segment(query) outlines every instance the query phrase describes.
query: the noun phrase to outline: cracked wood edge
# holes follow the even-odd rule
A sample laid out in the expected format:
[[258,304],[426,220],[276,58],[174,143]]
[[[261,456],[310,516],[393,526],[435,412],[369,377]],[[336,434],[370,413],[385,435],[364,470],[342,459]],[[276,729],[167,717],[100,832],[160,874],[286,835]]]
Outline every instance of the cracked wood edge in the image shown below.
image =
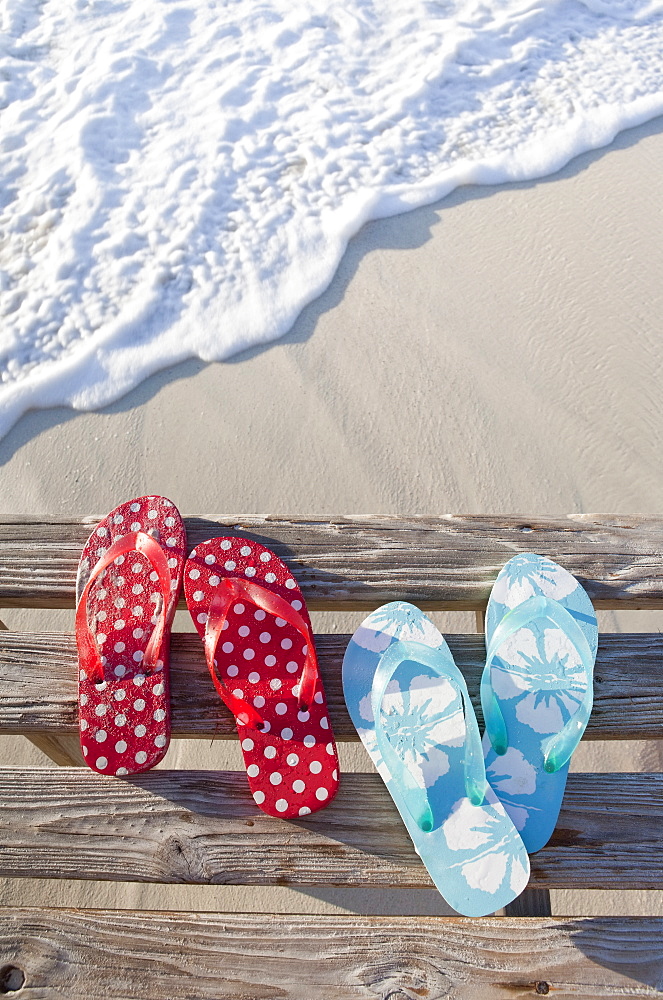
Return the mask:
[[[603,514],[548,518],[521,516],[363,517],[330,519],[271,517],[184,518],[190,546],[215,535],[231,533],[266,544],[291,566],[311,609],[331,610],[372,608],[394,599],[407,600],[429,609],[479,610],[485,604],[494,578],[507,560],[518,552],[536,551],[563,564],[584,584],[597,608],[663,608],[663,517]],[[0,606],[43,607],[73,607],[76,568],[83,545],[100,518],[6,517],[0,521]]]
[[[300,820],[287,821],[266,815],[254,805],[244,773],[157,770],[123,779],[100,776],[82,768],[0,768],[0,876],[205,884],[321,886],[430,887],[431,881],[379,776],[366,774],[343,774],[338,796],[328,807]],[[545,848],[532,857],[532,886],[543,888],[659,889],[663,878],[663,774],[571,774],[555,834]]]
[[[32,739],[77,739],[77,662],[74,636],[63,633],[44,634],[0,632],[0,733],[25,735]],[[602,635],[600,639],[595,674],[595,703],[584,738],[592,740],[660,738],[663,731],[663,634]],[[213,689],[205,663],[202,644],[195,634],[182,633],[173,635],[171,647],[171,698],[173,738],[238,738],[234,720]],[[338,740],[359,740],[344,703],[341,679],[342,658],[350,637],[346,635],[316,635],[316,645],[334,733]],[[484,637],[472,635],[449,635],[448,640],[456,661],[466,677],[480,724],[482,720],[478,691],[485,658]],[[76,746],[64,744],[65,753],[76,755]],[[79,755],[71,760],[57,763],[79,763]]]
[[475,919],[444,917],[381,917],[342,915],[225,914],[22,908],[0,914],[0,949],[4,975],[23,985],[20,996],[26,1000],[62,995],[71,1000],[171,1000],[176,997],[204,1000],[375,1000],[376,996],[420,1000],[532,997],[548,993],[560,997],[663,997],[663,920],[659,918]]

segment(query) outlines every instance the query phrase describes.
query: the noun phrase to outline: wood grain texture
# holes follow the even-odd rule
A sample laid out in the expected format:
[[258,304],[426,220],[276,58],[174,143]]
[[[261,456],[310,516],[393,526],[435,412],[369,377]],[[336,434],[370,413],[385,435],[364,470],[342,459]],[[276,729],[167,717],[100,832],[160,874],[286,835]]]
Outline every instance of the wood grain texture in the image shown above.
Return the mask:
[[[77,665],[74,637],[62,633],[44,634],[0,632],[0,734],[59,736],[77,734]],[[663,734],[663,638],[662,634],[604,635],[600,641],[595,674],[595,705],[584,738],[592,740],[661,738]],[[172,709],[172,736],[183,738],[238,738],[233,719],[213,689],[205,663],[202,644],[195,634],[175,634],[171,645]],[[357,734],[345,707],[341,682],[341,660],[350,637],[346,635],[317,635],[316,644],[334,732],[338,740],[358,740]],[[485,648],[482,636],[452,635],[447,637],[457,663],[466,676],[480,724],[482,720],[478,696],[480,675],[484,664]]]
[[[5,768],[0,768],[0,876],[118,880],[172,883],[402,887],[430,886],[430,880],[378,775],[344,774],[338,796],[329,807],[297,822],[268,817],[253,804],[243,772],[194,772],[157,770],[128,779],[107,778],[79,768]],[[663,879],[663,774],[611,775],[571,775],[557,829],[549,845],[532,858],[532,885],[546,888],[659,889]]]
[[[233,534],[262,542],[282,557],[292,568],[312,609],[372,608],[392,599],[408,600],[428,609],[478,609],[486,602],[491,585],[503,564],[517,552],[533,551],[552,556],[582,581],[598,608],[663,608],[663,518],[638,515],[586,515],[555,518],[449,515],[436,518],[367,517],[326,519],[267,517],[184,518],[191,546],[214,535]],[[0,524],[0,606],[45,607],[73,607],[76,568],[82,547],[100,516],[77,518],[4,518]]]
[[66,997],[70,1000],[338,1000],[468,1000],[553,995],[560,998],[661,997],[663,988],[663,921],[659,918],[487,919],[341,916],[211,914],[24,908],[0,913],[0,953],[5,975],[24,982],[20,1000]]

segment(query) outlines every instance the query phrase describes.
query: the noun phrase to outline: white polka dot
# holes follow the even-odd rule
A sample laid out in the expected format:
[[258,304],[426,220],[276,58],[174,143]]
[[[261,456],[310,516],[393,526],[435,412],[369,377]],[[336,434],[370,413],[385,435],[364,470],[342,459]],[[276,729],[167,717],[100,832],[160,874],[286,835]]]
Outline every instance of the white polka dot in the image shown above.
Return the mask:
[[309,765],[309,769],[311,773],[316,774],[320,773],[322,770],[322,764],[318,761],[312,761]]
[[317,800],[323,801],[327,799],[329,794],[327,789],[323,787],[319,787],[315,792]]
[[279,627],[283,627],[287,624],[286,620],[280,617],[276,617],[275,620],[275,624]]
[[96,716],[104,716],[107,712],[107,707],[104,703],[96,706],[95,711]]
[[275,691],[278,690],[282,687],[282,681],[278,678],[272,678],[270,681],[270,688]]
[[300,684],[298,683],[292,687],[291,692],[294,697],[298,697],[299,696],[300,688]]
[[296,610],[300,610],[302,607],[302,603],[300,600],[296,599],[291,602],[291,606]]
[[279,785],[282,781],[282,776],[280,772],[276,771],[270,774],[270,782],[274,785]]
[[229,560],[224,563],[224,568],[228,571],[233,571],[236,567],[236,562],[232,560]]
[[115,622],[114,626],[115,630],[121,630],[125,628],[125,621],[121,619],[119,619]]
[[295,581],[294,580],[290,578],[285,581],[285,587],[288,589],[295,589],[296,585]]
[[302,648],[302,653],[305,657],[308,653],[308,645],[305,644]]
[[239,669],[236,665],[232,664],[227,667],[226,672],[228,676],[233,677],[237,675],[239,671]]
[[322,729],[327,730],[329,727],[329,722],[327,718],[328,717],[322,717],[319,724]]
[[334,747],[332,743],[328,743],[326,746],[326,751],[328,754],[333,756],[335,753]]
[[259,790],[258,790],[253,793],[253,797],[256,804],[261,805],[265,800],[265,793]]
[[198,568],[194,568],[190,570],[188,575],[190,579],[197,580],[200,576],[200,571]]
[[311,813],[311,811],[310,807],[304,806],[299,809],[299,815],[302,816],[307,815]]
[[142,564],[139,562],[135,562],[131,567],[131,571],[135,574],[137,574],[141,572],[143,568]]
[[276,801],[275,805],[278,812],[285,812],[288,807],[288,803],[286,799],[281,798]]
[[97,529],[97,535],[100,537],[104,537],[108,535],[108,529],[102,526]]
[[246,648],[243,653],[243,657],[247,660],[252,660],[255,656],[255,651],[250,648]]
[[126,647],[124,642],[119,642],[115,643],[114,648],[115,652],[122,652],[124,651]]
[[296,793],[300,793],[304,791],[306,787],[305,783],[300,779],[298,779],[293,782],[292,788]]
[[310,748],[316,744],[316,741],[313,735],[305,736],[303,741],[304,745]]
[[253,750],[254,746],[254,741],[249,738],[245,738],[241,744],[243,750],[248,751]]
[[123,555],[118,555],[114,560],[114,564],[116,565],[120,565],[124,564],[125,560],[125,556]]
[[289,765],[295,767],[299,762],[299,757],[296,753],[292,753],[287,756],[286,760]]
[[266,616],[266,615],[265,611],[261,609],[257,609],[254,614],[254,616],[255,620],[260,621],[264,620]]
[[131,523],[130,528],[131,531],[139,531],[141,528],[141,523],[136,521]]
[[173,527],[175,524],[175,518],[171,516],[165,518],[164,523],[167,527]]
[[263,562],[267,562],[271,560],[271,554],[268,552],[263,551],[260,555],[260,560]]
[[238,634],[243,637],[247,637],[250,633],[250,629],[246,626],[241,626],[238,630]]
[[338,773],[337,769],[334,769],[332,773],[333,780],[336,781],[338,780]]
[[106,634],[102,633],[98,633],[96,637],[96,640],[99,645],[101,645],[105,642],[107,638]]
[[275,707],[275,712],[280,715],[284,715],[287,711],[287,705],[283,702],[278,702]]
[[160,696],[164,694],[164,683],[156,683],[152,689],[152,693],[156,696]]
[[221,549],[226,551],[231,548],[231,541],[227,539],[224,539],[220,544]]
[[174,537],[169,537],[166,541],[166,546],[171,548],[176,546],[177,544],[177,539]]
[[309,721],[310,715],[309,711],[298,711],[297,715],[299,722],[305,722]]
[[88,702],[88,698],[87,694],[82,693],[79,700],[81,706],[85,706]]
[[97,758],[95,763],[97,768],[102,769],[106,768],[108,764],[108,761],[106,757],[100,756],[102,757]]
[[251,683],[258,683],[260,680],[260,674],[256,672],[251,672],[248,676],[248,681]]
[[284,728],[281,732],[281,737],[286,740],[292,739],[293,733],[292,729],[288,728]]
[[137,650],[139,651],[134,652],[133,656],[133,660],[138,663],[142,661],[144,655],[143,651]]
[[291,648],[293,644],[291,639],[287,638],[285,638],[281,641],[281,645],[280,643],[282,649],[287,650]]
[[[95,686],[96,690],[100,692],[106,690],[107,686],[107,681],[102,681],[100,682],[95,682]],[[106,664],[106,659],[102,656],[102,663]]]
[[236,614],[243,614],[245,610],[245,605],[241,603],[237,603],[234,607],[233,609]]
[[275,758],[276,754],[276,748],[273,746],[267,746],[264,750],[264,756],[269,759]]
[[252,577],[256,575],[256,569],[253,567],[247,567],[244,572],[247,577]]
[[157,571],[152,571],[149,575],[149,580],[153,582],[157,582],[159,578],[157,573],[155,572]]
[[156,709],[153,713],[153,719],[158,722],[164,721],[166,717],[166,711],[163,709]]
[[88,721],[84,719],[80,719],[80,730],[83,731],[87,730],[88,726]]
[[225,642],[222,646],[222,650],[224,653],[228,653],[232,652],[234,648],[234,644],[231,642]]
[[104,730],[99,730],[95,735],[95,740],[100,743],[105,741],[107,738],[107,732]]
[[158,517],[158,513],[157,511],[152,509],[148,513],[148,518],[152,520],[156,519]]
[[271,724],[268,720],[263,720],[262,724],[262,728],[261,730],[263,734],[269,733],[271,730]]
[[157,747],[160,748],[164,747],[166,744],[166,735],[159,735],[155,737],[154,742]]
[[208,619],[208,615],[205,613],[201,613],[197,615],[197,619],[198,623],[202,624],[206,624]]
[[236,688],[238,689],[234,689],[232,693],[234,697],[238,698],[239,699],[243,699],[244,695],[244,693],[242,689]]
[[121,740],[115,743],[115,751],[119,753],[124,753],[127,748],[127,743],[123,740]]
[[133,704],[134,709],[137,711],[143,711],[146,704],[144,699],[136,699]]
[[319,704],[322,704],[324,700],[322,692],[318,691],[319,692],[316,692],[314,697],[314,701]]
[[130,506],[130,511],[134,513],[137,513],[140,509],[140,504],[138,503],[132,503]]
[[266,643],[270,641],[271,639],[271,634],[267,632],[261,632],[259,638],[262,643]]
[[137,628],[135,629],[134,629],[132,634],[134,638],[138,639],[142,638],[144,634],[144,630],[141,628]]
[[[220,577],[216,575],[210,576],[209,583],[212,586],[218,586],[218,585],[220,581]],[[224,622],[224,625],[227,625],[227,622]]]
[[256,777],[260,771],[259,767],[255,764],[252,764],[247,767],[247,773],[249,777]]
[[245,545],[240,548],[240,554],[243,556],[250,556],[252,551],[250,547]]
[[120,767],[115,771],[116,776],[122,776],[128,774],[128,769],[125,767]]
[[146,733],[146,727],[143,725],[139,725],[134,728],[134,733],[137,737],[142,738]]
[[176,558],[172,557],[167,560],[167,564],[170,569],[176,568],[178,563],[178,561]]
[[121,664],[114,668],[115,675],[119,678],[123,677],[126,673],[126,667]]
[[107,616],[107,612],[104,610],[102,610],[96,613],[97,620],[101,622],[106,620]]
[[299,667],[298,663],[294,661],[289,661],[286,665],[286,670],[290,673],[294,673],[298,671]]
[[204,592],[200,590],[198,590],[193,593],[193,600],[197,602],[199,602],[203,600],[204,596]]
[[276,657],[270,654],[270,655],[266,656],[264,660],[265,665],[269,667],[275,666],[276,662]]
[[144,674],[140,673],[134,676],[133,680],[133,684],[138,687],[142,686],[146,679]]
[[270,572],[265,575],[265,579],[267,583],[272,583],[276,581],[276,575],[272,572]]
[[136,763],[141,764],[145,763],[147,759],[147,753],[144,751],[140,751],[135,754],[135,759]]
[[262,708],[265,704],[265,698],[262,696],[258,696],[253,699],[253,705],[257,708]]

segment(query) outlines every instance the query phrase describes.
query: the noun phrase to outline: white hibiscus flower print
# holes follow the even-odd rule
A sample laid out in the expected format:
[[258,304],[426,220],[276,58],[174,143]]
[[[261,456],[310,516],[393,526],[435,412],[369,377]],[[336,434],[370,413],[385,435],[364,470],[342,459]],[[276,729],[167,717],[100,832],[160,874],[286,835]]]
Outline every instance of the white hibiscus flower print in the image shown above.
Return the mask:
[[524,554],[511,560],[505,570],[494,583],[491,600],[512,608],[535,596],[542,596],[556,600],[560,600],[572,593],[578,585],[577,580],[565,569],[550,560],[537,558],[534,562],[530,554]]
[[504,824],[504,810],[499,803],[477,806],[473,806],[466,797],[455,802],[449,817],[441,827],[450,851],[474,851],[472,859],[461,860],[450,867],[459,867],[469,887],[495,894],[508,874],[510,886],[514,891],[521,891],[527,883],[528,874],[518,858],[521,845],[514,828]]
[[588,679],[578,651],[569,638],[561,629],[552,627],[537,633],[524,627],[504,642],[493,660],[491,670],[491,683],[498,697],[505,700],[516,700],[516,718],[538,733],[547,734],[559,731],[580,706],[587,687]]
[[504,755],[495,757],[486,769],[487,776],[491,785],[499,794],[500,800],[505,801],[510,795],[530,795],[535,792],[537,771],[535,767],[529,762],[520,749],[513,747],[509,747]]
[[368,617],[352,638],[357,644],[370,651],[381,652],[387,648],[393,638],[397,638],[402,641],[417,641],[435,648],[440,645],[441,636],[434,624],[411,605],[404,602],[393,602],[378,609]]

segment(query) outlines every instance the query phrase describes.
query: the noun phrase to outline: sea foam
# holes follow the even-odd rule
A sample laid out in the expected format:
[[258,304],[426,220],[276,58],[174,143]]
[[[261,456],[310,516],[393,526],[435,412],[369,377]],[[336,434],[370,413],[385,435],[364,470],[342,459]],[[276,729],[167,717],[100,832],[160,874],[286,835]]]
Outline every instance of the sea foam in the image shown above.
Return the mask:
[[64,405],[88,410],[116,399],[154,371],[190,356],[216,361],[286,333],[303,307],[328,286],[350,237],[366,222],[437,200],[459,185],[525,180],[552,173],[583,151],[610,143],[618,131],[663,113],[663,3],[655,0],[468,0],[217,0],[6,0],[0,16],[0,435],[28,408]]

